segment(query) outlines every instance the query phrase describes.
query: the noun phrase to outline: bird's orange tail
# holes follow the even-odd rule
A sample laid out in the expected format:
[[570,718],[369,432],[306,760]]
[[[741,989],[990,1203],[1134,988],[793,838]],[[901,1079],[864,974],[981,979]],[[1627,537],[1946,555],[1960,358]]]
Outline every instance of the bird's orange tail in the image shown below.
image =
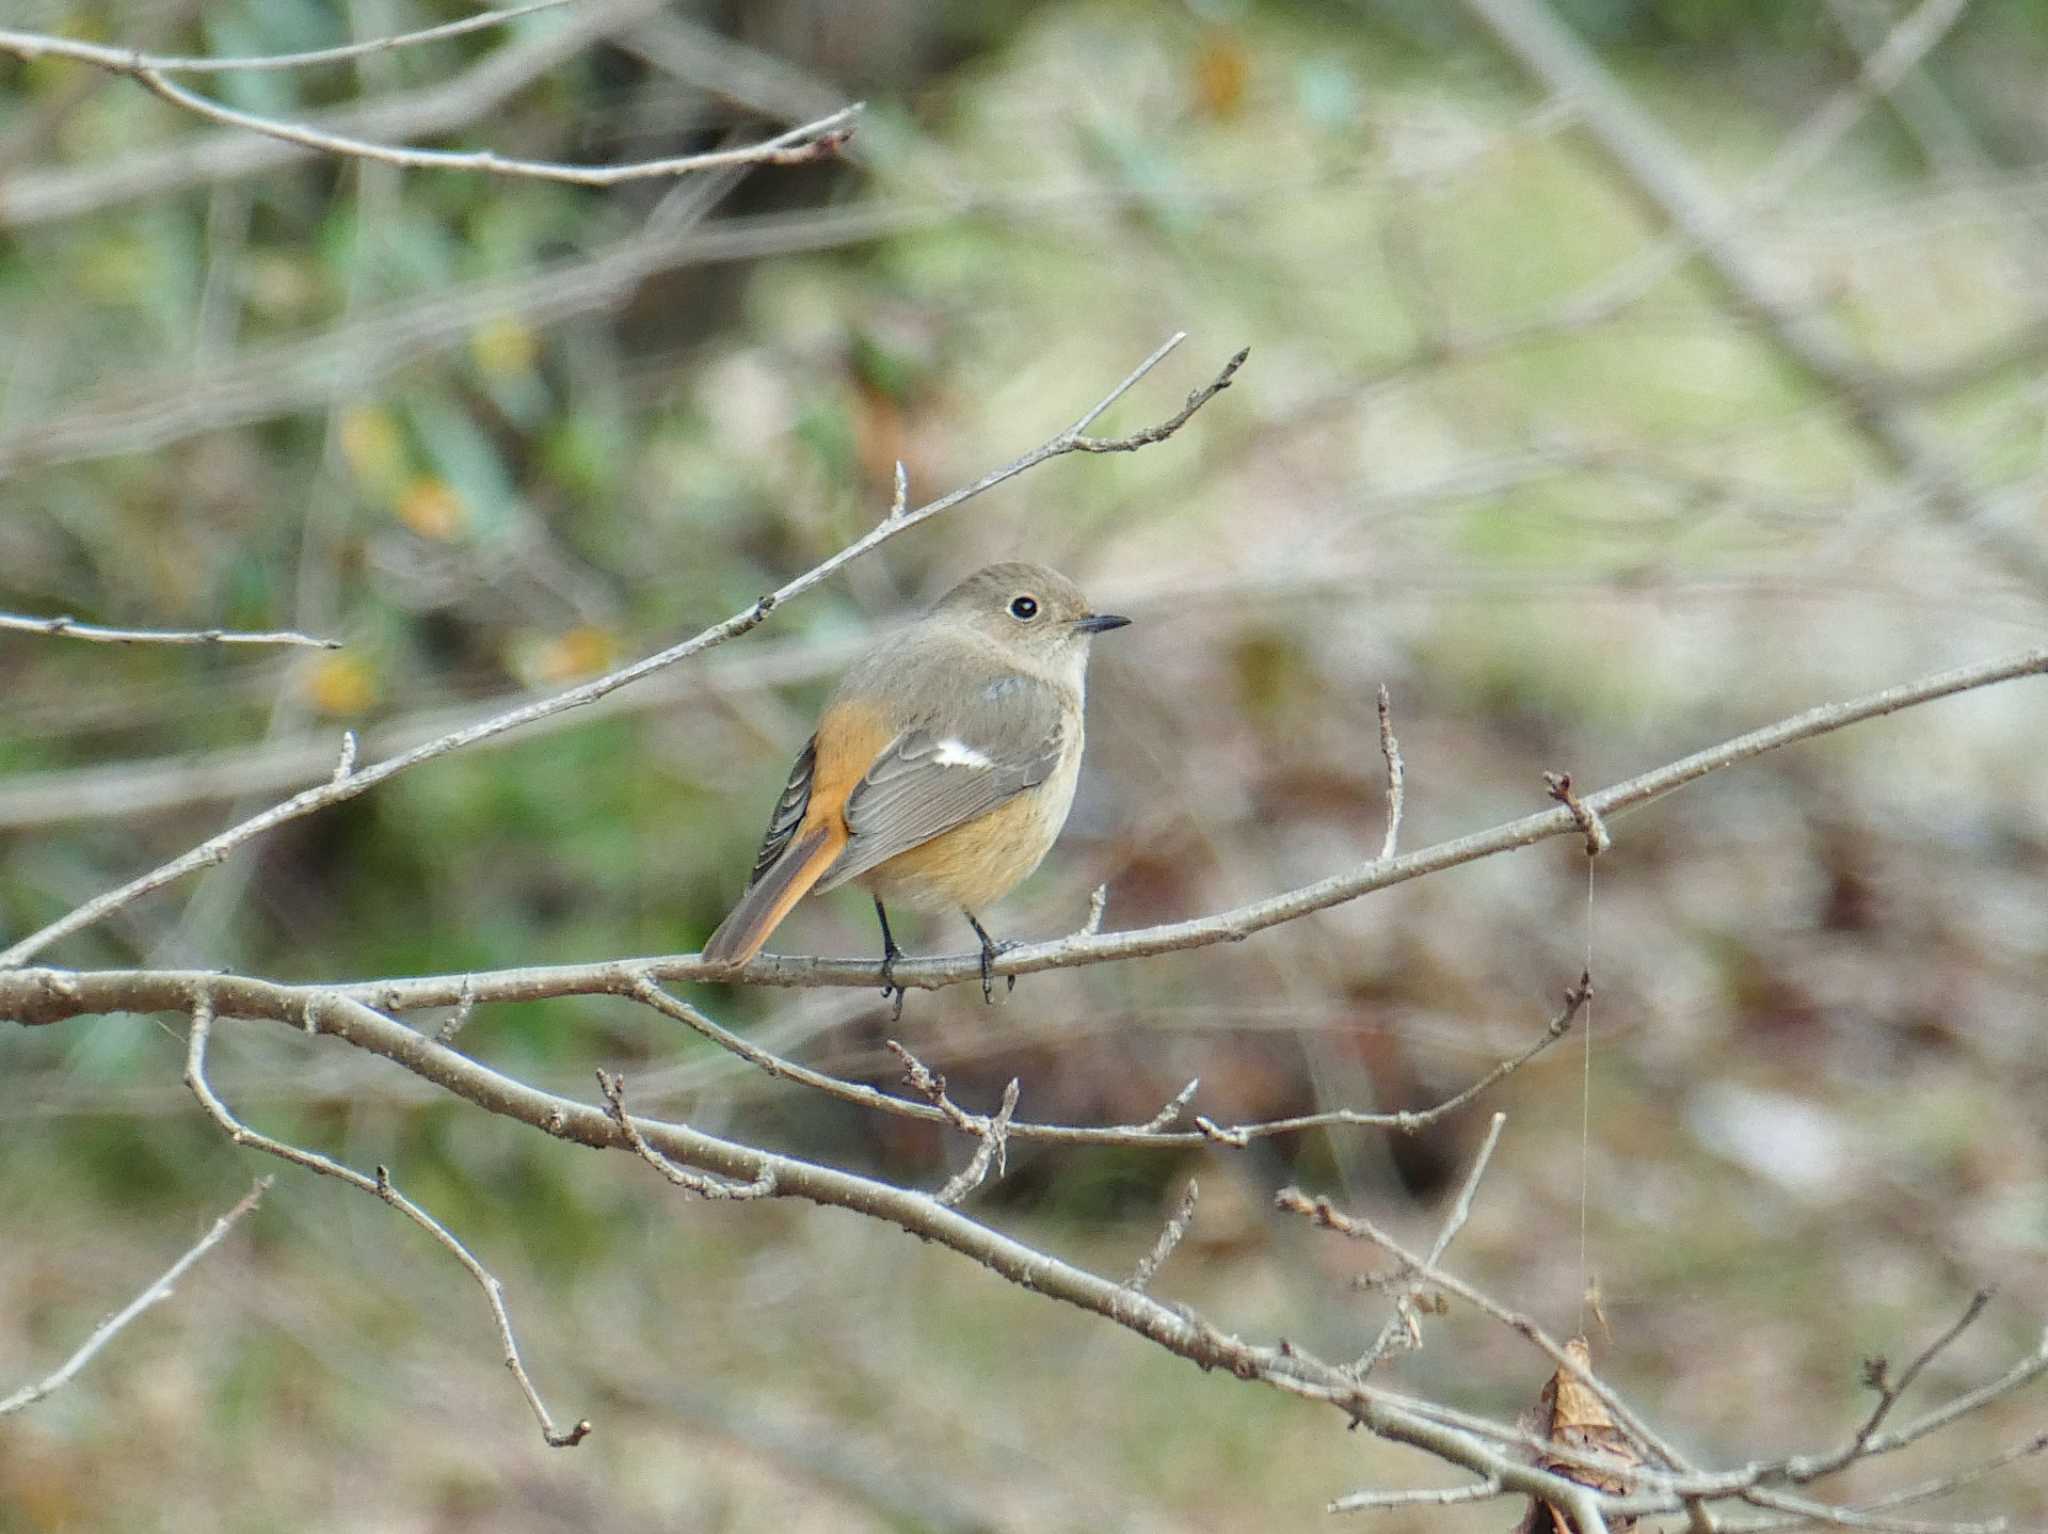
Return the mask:
[[777,862],[755,881],[705,944],[702,955],[706,962],[740,964],[754,957],[797,901],[812,888],[844,847],[847,837],[843,826],[817,825],[800,835]]

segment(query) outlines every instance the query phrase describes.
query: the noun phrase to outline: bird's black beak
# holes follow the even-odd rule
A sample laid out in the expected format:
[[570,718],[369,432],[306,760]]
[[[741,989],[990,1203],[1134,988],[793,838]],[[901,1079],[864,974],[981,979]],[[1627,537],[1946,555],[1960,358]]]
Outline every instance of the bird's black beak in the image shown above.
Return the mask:
[[1111,614],[1092,614],[1077,621],[1074,626],[1080,632],[1092,634],[1113,630],[1129,625],[1132,620],[1128,617]]

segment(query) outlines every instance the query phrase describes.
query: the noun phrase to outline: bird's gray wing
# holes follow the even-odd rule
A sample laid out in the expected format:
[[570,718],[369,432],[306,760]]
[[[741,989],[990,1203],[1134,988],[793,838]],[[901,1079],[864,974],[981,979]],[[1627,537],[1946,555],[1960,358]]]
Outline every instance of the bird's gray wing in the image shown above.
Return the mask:
[[809,804],[815,767],[816,739],[814,735],[806,744],[793,766],[783,791],[772,813],[749,879],[749,887],[758,882],[784,851],[802,820]]
[[1067,725],[1058,694],[1051,685],[1026,676],[999,676],[974,694],[955,719],[908,728],[885,749],[848,797],[845,818],[851,838],[845,850],[816,887],[828,890],[952,829],[989,812],[1052,775],[1064,750]]

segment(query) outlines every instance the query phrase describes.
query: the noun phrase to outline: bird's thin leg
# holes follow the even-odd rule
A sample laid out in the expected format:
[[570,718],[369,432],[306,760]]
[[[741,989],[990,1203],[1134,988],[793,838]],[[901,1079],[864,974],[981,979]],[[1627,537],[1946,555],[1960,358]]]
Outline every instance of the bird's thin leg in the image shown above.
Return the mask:
[[[1008,942],[998,943],[993,939],[974,915],[963,910],[963,914],[975,932],[980,942],[980,968],[985,1004],[993,1004],[993,984],[992,963],[995,958],[1016,944]],[[1017,977],[1013,974],[1006,977],[1008,991],[1014,991]]]
[[897,960],[903,956],[903,951],[894,940],[882,900],[876,895],[874,905],[882,935],[884,955],[881,968],[883,983],[881,994],[885,1000],[893,999],[892,1021],[900,1019],[905,997],[905,989],[893,983],[893,969]]

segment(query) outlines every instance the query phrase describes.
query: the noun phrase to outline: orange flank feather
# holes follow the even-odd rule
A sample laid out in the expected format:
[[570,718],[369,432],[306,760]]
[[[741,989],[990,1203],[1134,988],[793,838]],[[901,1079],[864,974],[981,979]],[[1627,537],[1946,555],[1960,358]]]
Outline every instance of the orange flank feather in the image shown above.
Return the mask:
[[707,962],[742,964],[754,957],[797,901],[810,890],[846,844],[847,835],[842,818],[834,817],[838,824],[814,826],[799,832],[781,858],[755,882],[706,943],[702,956]]
[[842,702],[828,709],[815,738],[810,795],[800,823],[780,857],[757,878],[707,942],[701,955],[707,962],[743,964],[756,955],[795,904],[826,874],[850,840],[844,814],[847,800],[866,772],[897,736],[875,709]]

